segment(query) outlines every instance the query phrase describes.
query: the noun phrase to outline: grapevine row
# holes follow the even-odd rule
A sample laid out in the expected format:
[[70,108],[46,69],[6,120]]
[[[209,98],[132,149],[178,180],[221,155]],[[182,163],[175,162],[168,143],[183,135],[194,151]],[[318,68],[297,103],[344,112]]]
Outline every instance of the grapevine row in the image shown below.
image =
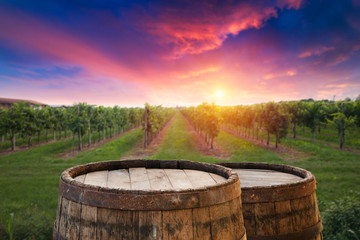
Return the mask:
[[40,141],[40,137],[44,136],[46,143],[49,139],[48,134],[51,130],[55,141],[57,134],[60,140],[62,136],[67,137],[67,132],[72,136],[78,135],[79,141],[78,149],[82,151],[82,136],[88,134],[88,145],[91,145],[92,134],[97,133],[99,141],[105,139],[107,135],[111,137],[128,129],[139,126],[143,123],[143,119],[144,109],[140,108],[122,108],[118,106],[112,107],[108,107],[89,105],[82,103],[67,107],[43,107],[30,105],[22,102],[14,104],[12,108],[8,109],[0,108],[0,134],[2,137],[2,145],[8,138],[11,142],[11,149],[14,150],[16,146],[16,142],[17,138],[27,139],[28,145],[31,147],[33,138],[37,137],[38,144]]
[[169,108],[163,107],[160,105],[156,106],[152,106],[147,103],[145,105],[145,110],[144,139],[144,148],[146,148],[156,136],[175,113],[175,109],[173,108]]
[[182,108],[181,112],[191,123],[208,144],[213,148],[213,139],[218,135],[221,128],[223,128],[249,138],[259,139],[259,132],[266,132],[267,136],[267,144],[269,144],[270,136],[274,136],[276,149],[280,139],[286,137],[289,129],[293,131],[293,138],[296,138],[296,127],[310,127],[314,142],[317,131],[319,133],[321,129],[329,126],[334,128],[338,131],[339,137],[339,146],[342,150],[345,140],[345,131],[354,126],[360,127],[360,98],[354,101],[347,99],[343,101],[319,101],[309,100],[281,102],[277,103],[271,102],[264,104],[243,105],[231,106],[217,106],[213,104],[204,103],[196,107]]

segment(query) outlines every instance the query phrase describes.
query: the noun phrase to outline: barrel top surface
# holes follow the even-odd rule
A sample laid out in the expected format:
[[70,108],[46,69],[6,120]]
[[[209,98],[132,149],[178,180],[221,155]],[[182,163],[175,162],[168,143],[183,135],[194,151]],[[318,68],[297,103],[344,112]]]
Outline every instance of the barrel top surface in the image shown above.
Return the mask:
[[242,187],[246,187],[269,186],[274,186],[278,185],[296,183],[302,180],[303,180],[303,178],[295,175],[283,172],[275,171],[276,170],[254,169],[233,169],[238,175],[240,180],[241,186]]
[[125,210],[167,210],[196,208],[210,206],[226,202],[240,197],[241,191],[238,175],[232,169],[213,164],[195,162],[184,160],[146,160],[140,159],[137,160],[105,161],[76,166],[68,169],[63,172],[60,178],[59,192],[62,197],[72,201],[93,206]]
[[157,169],[155,168],[149,169],[142,167],[134,168],[111,170],[96,171],[80,175],[74,178],[76,181],[90,185],[115,189],[134,190],[143,190],[147,191],[156,190],[185,190],[190,189],[195,190],[199,188],[215,186],[219,183],[224,183],[227,179],[217,174],[216,174],[203,171],[187,169]]

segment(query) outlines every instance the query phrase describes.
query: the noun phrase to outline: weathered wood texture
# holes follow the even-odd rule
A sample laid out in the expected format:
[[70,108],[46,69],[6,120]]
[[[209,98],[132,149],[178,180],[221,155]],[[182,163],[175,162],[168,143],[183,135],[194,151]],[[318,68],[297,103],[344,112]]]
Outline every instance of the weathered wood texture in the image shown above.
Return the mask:
[[240,194],[241,194],[239,180],[235,172],[230,169],[215,165],[183,161],[135,160],[130,161],[112,161],[79,166],[66,170],[61,176],[59,190],[60,194],[57,218],[54,227],[54,239],[180,239],[246,239]]
[[238,173],[241,183],[243,215],[248,240],[317,240],[322,240],[322,224],[318,208],[316,197],[316,181],[313,175],[309,172],[299,168],[283,165],[259,163],[224,163],[220,165],[232,168]]

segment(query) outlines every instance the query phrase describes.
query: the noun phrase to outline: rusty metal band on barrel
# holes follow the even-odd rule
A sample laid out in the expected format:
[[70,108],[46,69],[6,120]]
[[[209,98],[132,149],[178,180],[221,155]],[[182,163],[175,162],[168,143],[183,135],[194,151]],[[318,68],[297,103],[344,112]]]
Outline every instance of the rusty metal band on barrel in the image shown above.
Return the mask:
[[292,233],[280,235],[262,236],[247,236],[247,240],[289,240],[289,239],[293,240],[297,240],[312,239],[319,235],[322,231],[323,227],[321,219],[318,223],[311,227],[304,229],[303,231]]

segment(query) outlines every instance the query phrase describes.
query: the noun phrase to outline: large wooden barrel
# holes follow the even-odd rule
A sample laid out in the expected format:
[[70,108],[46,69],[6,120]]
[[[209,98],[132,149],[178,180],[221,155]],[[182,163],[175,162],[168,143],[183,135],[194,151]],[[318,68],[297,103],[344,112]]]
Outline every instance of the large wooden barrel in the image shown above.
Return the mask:
[[318,208],[316,194],[316,181],[314,176],[308,171],[295,167],[283,165],[262,163],[222,163],[221,165],[231,168],[238,173],[241,185],[244,222],[248,240],[317,240],[322,239],[322,223]]
[[93,163],[74,167],[62,172],[59,189],[60,194],[56,221],[54,227],[54,239],[185,239],[246,239],[245,229],[243,223],[240,182],[236,173],[230,169],[217,165],[187,161],[163,160],[126,160],[122,161],[110,161]]

